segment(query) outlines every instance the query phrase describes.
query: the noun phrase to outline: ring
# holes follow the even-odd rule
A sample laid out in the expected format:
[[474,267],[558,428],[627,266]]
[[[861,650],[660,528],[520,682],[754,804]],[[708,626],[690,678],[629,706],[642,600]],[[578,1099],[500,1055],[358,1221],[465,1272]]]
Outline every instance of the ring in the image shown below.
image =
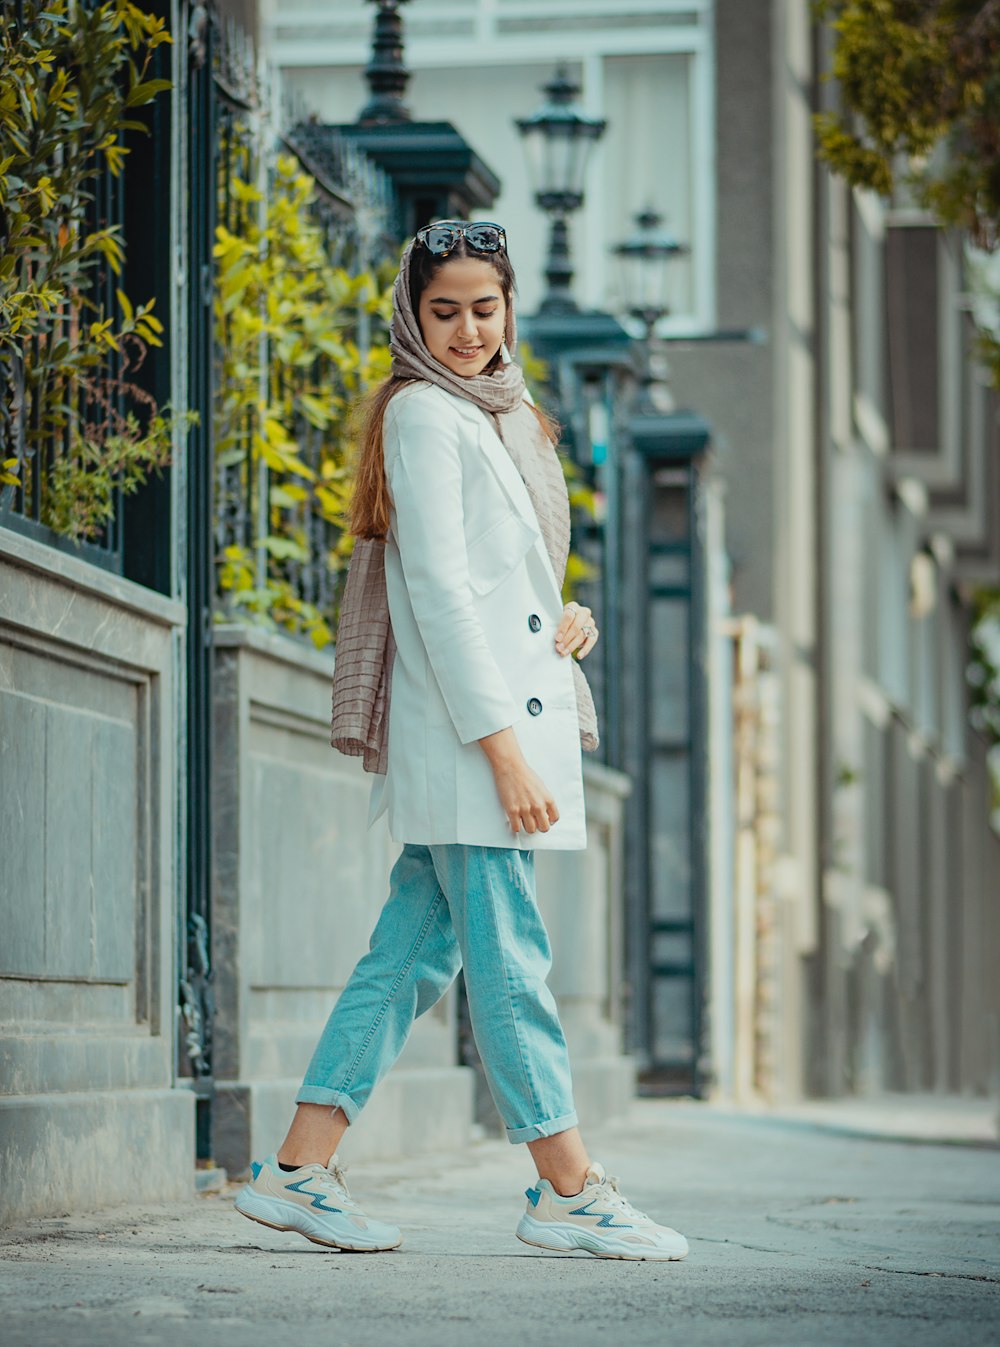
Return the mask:
[[597,635],[596,628],[588,624],[581,628],[581,633],[588,639]]

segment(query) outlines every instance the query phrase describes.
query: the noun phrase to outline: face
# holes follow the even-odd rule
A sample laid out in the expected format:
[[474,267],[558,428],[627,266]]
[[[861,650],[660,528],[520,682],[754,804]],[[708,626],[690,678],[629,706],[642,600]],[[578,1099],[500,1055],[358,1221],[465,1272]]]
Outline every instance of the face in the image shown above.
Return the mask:
[[482,372],[497,353],[503,341],[506,309],[499,278],[489,262],[473,257],[457,257],[448,261],[438,270],[420,297],[418,320],[428,350],[445,367],[462,377],[472,377]]

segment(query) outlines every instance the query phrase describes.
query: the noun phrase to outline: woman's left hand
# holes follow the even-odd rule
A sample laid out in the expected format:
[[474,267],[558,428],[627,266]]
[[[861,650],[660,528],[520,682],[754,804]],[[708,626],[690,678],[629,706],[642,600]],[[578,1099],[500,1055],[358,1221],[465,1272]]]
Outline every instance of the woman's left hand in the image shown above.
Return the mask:
[[585,658],[594,648],[599,638],[599,632],[594,622],[591,609],[578,604],[574,601],[565,606],[563,615],[556,633],[556,648],[559,654],[564,656],[576,651],[580,659]]

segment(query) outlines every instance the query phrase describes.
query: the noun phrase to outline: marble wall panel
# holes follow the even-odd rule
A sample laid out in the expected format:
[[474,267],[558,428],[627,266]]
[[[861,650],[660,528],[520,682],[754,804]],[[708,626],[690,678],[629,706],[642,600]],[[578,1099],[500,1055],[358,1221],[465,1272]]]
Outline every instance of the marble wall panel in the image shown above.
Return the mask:
[[0,527],[0,855],[0,1093],[34,1095],[173,1087],[173,1042],[158,1026],[174,1022],[175,782],[177,635],[186,622],[184,606]]
[[147,812],[147,788],[138,753],[135,728],[111,721],[94,719],[91,729],[92,798],[94,803],[91,824],[91,853],[94,923],[93,973],[95,977],[119,979],[136,977],[136,928],[148,893],[139,876],[145,868],[144,839],[140,834],[139,821]]
[[44,772],[46,801],[43,826],[36,835],[45,857],[45,961],[42,969],[28,970],[68,977],[86,977],[93,972],[93,883],[91,853],[93,806],[93,783],[91,777],[91,725],[89,715],[72,707],[51,705],[47,707],[45,756],[37,768]]
[[45,705],[0,687],[0,854],[4,858],[0,873],[0,972],[10,973],[44,969],[45,920],[44,901],[45,869],[44,850],[36,844],[37,821],[45,816],[45,776],[37,767],[44,760]]

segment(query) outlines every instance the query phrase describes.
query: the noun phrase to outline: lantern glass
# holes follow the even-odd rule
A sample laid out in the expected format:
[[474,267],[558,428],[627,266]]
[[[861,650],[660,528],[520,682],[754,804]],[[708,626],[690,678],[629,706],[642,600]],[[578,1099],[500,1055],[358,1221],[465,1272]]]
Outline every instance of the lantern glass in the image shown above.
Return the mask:
[[569,78],[565,70],[560,70],[544,91],[549,97],[545,105],[530,117],[517,120],[517,126],[524,142],[530,182],[537,197],[577,197],[570,209],[579,205],[590,151],[605,129],[605,121],[587,117],[573,100],[579,89]]
[[646,210],[636,217],[637,228],[632,236],[613,250],[619,259],[623,299],[629,312],[652,322],[670,311],[672,295],[672,259],[690,251],[663,228],[662,217],[652,210]]
[[528,179],[533,193],[537,196],[542,190],[542,184],[547,178],[546,151],[546,140],[538,126],[528,128],[519,123],[523,146]]

